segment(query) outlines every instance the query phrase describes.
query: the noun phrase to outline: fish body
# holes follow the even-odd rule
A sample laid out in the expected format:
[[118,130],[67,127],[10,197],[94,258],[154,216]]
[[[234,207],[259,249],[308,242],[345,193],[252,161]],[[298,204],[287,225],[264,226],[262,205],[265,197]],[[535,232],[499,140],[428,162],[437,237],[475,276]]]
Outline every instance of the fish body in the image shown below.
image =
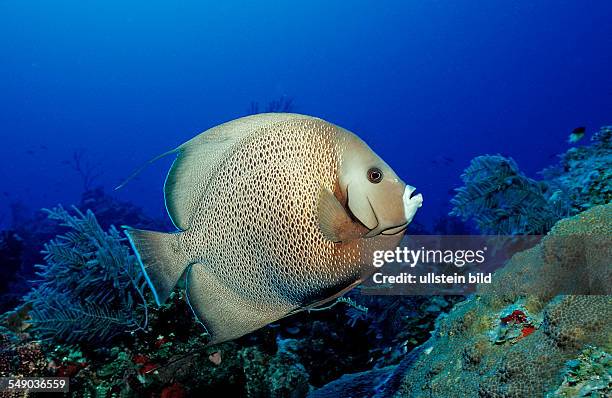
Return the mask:
[[581,140],[584,136],[586,131],[586,127],[577,127],[572,130],[572,131],[568,138],[568,143],[575,143]]
[[235,120],[206,131],[176,149],[178,156],[169,173],[164,190],[168,212],[179,232],[169,234],[131,229],[126,230],[159,304],[166,300],[179,278],[185,277],[188,300],[194,312],[211,336],[211,344],[234,339],[293,313],[327,302],[356,286],[369,274],[373,250],[393,249],[397,245],[422,200],[421,195],[413,196],[414,188],[406,186],[382,160],[354,134],[321,119],[295,114],[261,114]]

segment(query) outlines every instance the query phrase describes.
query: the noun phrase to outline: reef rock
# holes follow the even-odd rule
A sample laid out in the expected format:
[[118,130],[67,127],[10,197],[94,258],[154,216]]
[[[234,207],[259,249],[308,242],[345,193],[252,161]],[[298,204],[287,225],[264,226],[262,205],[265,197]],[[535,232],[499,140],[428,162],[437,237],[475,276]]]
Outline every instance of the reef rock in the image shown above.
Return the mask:
[[[448,315],[440,317],[435,331],[429,341],[406,357],[399,365],[359,375],[360,397],[506,397],[555,396],[574,387],[584,396],[611,396],[612,382],[601,379],[601,374],[611,374],[609,355],[612,349],[612,298],[609,294],[611,283],[610,269],[612,226],[612,204],[595,207],[578,215],[558,222],[547,236],[535,247],[517,254],[494,276],[492,284],[480,290],[479,294],[459,304]],[[337,398],[355,396],[351,385],[356,379],[346,376],[312,393],[312,396]],[[570,288],[582,295],[559,295]],[[592,364],[584,364],[585,358],[592,358]],[[590,274],[584,271],[583,266],[590,267]],[[584,354],[597,351],[597,356]]]
[[609,203],[612,199],[612,126],[604,126],[592,136],[590,145],[573,147],[560,156],[559,164],[544,169],[540,173],[545,179],[549,192],[560,200],[565,200],[571,208],[571,214],[588,209],[594,206]]

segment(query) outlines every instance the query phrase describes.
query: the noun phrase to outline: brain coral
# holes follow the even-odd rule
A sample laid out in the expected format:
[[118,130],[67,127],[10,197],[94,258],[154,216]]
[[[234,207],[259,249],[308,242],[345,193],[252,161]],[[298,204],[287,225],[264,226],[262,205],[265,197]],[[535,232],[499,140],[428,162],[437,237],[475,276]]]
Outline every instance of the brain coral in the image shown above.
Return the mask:
[[[612,204],[595,207],[588,211],[559,222],[539,245],[515,256],[494,279],[495,283],[480,291],[480,295],[460,304],[445,318],[441,319],[428,349],[411,365],[395,395],[401,397],[441,396],[452,397],[478,396],[483,397],[518,397],[541,396],[558,387],[563,382],[562,371],[567,361],[577,358],[587,345],[597,346],[608,352],[612,350],[612,296],[608,295],[611,284],[610,274],[612,223]],[[530,317],[535,320],[531,323],[524,323],[520,338],[500,342],[491,336],[500,324],[524,322]],[[569,287],[590,295],[555,295]],[[591,272],[599,273],[597,278],[586,277],[584,266],[590,267]],[[528,295],[520,294],[523,288]]]
[[[439,319],[437,327],[430,340],[395,367],[372,371],[371,384],[363,383],[359,396],[378,397],[517,397],[554,396],[559,387],[567,383],[566,365],[576,361],[588,347],[598,347],[604,354],[612,352],[612,306],[610,264],[612,258],[610,240],[612,236],[612,204],[595,207],[576,216],[560,221],[538,245],[514,256],[504,268],[495,274],[492,284],[480,290],[479,294],[459,304],[445,317]],[[313,397],[349,397],[350,388],[340,385],[351,380],[345,377],[312,393]],[[612,390],[610,386],[605,390],[587,391],[587,396],[611,396]],[[582,295],[566,295],[568,290]],[[361,373],[360,380],[367,379],[367,375]]]

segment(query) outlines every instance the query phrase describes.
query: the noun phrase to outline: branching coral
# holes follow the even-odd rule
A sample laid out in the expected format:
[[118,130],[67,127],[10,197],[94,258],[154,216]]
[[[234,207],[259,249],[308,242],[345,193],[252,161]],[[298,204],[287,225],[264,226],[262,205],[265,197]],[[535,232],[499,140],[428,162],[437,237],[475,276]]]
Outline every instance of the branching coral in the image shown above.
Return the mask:
[[25,301],[32,305],[31,315],[34,332],[45,338],[53,338],[60,341],[92,343],[106,341],[123,332],[143,328],[146,323],[146,304],[143,295],[145,284],[135,258],[130,253],[128,247],[123,244],[124,239],[112,225],[108,232],[103,232],[91,210],[84,214],[75,208],[76,215],[72,215],[60,206],[51,210],[46,210],[50,219],[57,221],[70,230],[47,243],[44,250],[46,265],[39,265],[37,286],[25,297]]
[[521,173],[513,159],[503,157],[499,155],[487,155],[474,158],[461,177],[466,186],[457,189],[456,195],[451,201],[454,207],[450,215],[461,217],[465,220],[474,219],[481,232],[487,234],[541,234],[547,232],[553,224],[562,217],[562,210],[553,202],[549,202],[544,195],[544,186]]

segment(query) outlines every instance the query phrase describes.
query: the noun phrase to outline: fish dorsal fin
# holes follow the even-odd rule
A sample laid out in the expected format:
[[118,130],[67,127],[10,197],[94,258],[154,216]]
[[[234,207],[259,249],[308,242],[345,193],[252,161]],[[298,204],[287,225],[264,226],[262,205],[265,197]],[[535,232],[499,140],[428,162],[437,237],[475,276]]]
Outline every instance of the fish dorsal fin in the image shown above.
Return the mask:
[[165,202],[167,210],[175,226],[182,230],[186,230],[189,226],[192,215],[206,189],[206,184],[214,174],[216,168],[226,157],[229,151],[245,138],[272,124],[307,117],[302,115],[278,113],[270,113],[248,116],[228,122],[207,130],[181,145],[175,150],[179,153],[168,174],[164,187]]
[[346,210],[331,191],[326,188],[321,188],[317,212],[318,214],[319,227],[321,232],[325,238],[333,242],[344,242],[349,240],[358,239],[367,233],[367,229],[360,226],[352,220]]

